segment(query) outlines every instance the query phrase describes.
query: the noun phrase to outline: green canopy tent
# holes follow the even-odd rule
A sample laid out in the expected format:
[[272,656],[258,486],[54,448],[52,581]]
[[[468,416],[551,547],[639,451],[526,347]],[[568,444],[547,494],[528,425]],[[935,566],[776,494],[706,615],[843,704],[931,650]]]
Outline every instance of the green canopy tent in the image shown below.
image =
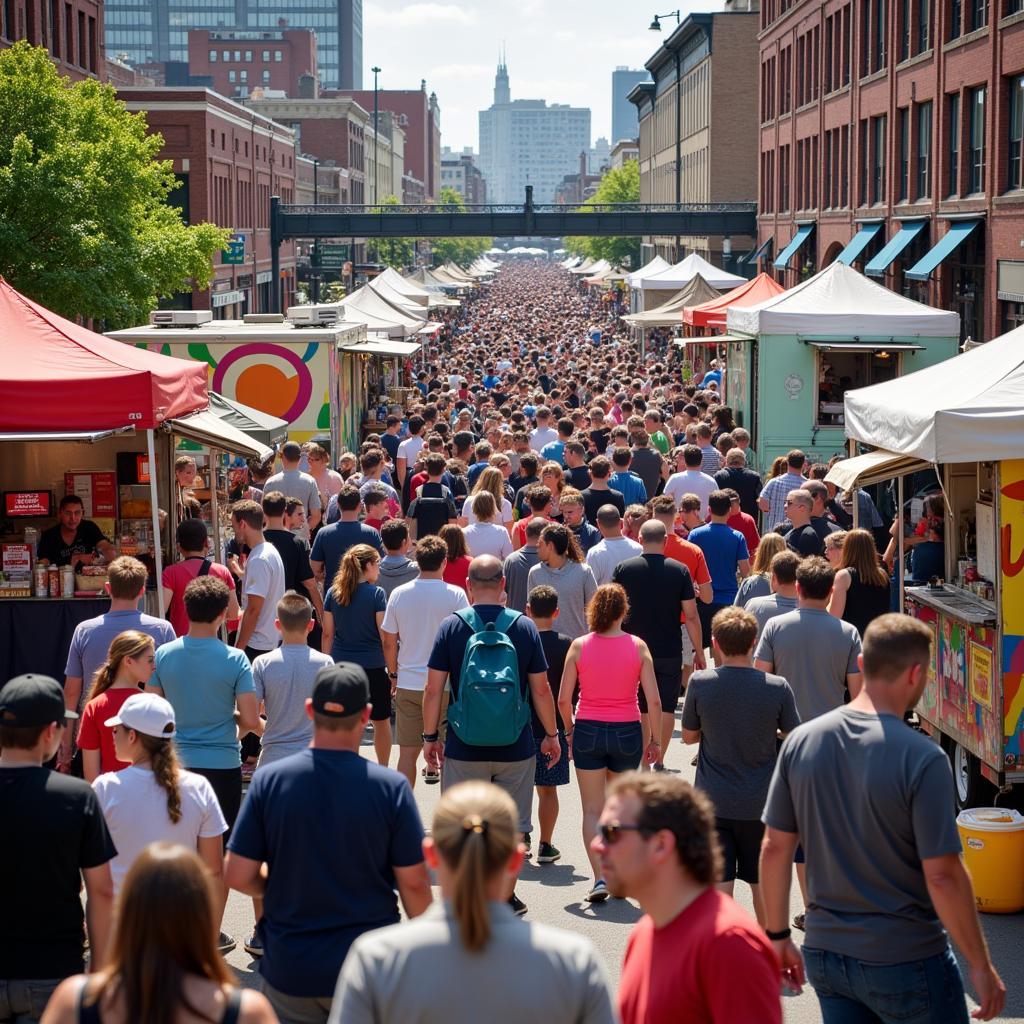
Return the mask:
[[278,448],[287,438],[289,425],[288,421],[210,391],[210,410],[219,418],[229,423],[248,435],[262,442],[269,447]]

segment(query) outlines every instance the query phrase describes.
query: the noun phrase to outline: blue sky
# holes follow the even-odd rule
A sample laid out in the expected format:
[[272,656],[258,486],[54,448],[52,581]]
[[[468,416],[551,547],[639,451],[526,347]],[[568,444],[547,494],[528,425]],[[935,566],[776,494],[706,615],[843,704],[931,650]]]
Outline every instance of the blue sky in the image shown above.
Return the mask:
[[[537,98],[591,108],[593,138],[611,135],[611,73],[618,64],[641,69],[663,38],[648,29],[653,14],[663,14],[671,5],[615,0],[462,0],[458,2],[409,2],[405,0],[364,0],[364,88],[372,88],[373,78],[368,69],[376,64],[381,67],[380,88],[417,88],[424,77],[429,91],[436,91],[441,109],[442,144],[457,149],[478,145],[477,111],[490,105],[499,48],[505,46],[513,98]],[[683,16],[693,10],[721,9],[721,4],[702,2],[683,8]],[[665,36],[675,28],[675,17],[665,20]]]

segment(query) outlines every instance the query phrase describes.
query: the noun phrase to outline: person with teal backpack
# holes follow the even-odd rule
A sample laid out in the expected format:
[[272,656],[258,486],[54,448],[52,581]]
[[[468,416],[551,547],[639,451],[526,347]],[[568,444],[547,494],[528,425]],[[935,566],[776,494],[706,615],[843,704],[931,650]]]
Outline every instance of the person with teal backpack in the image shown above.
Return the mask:
[[[451,614],[440,625],[428,663],[428,676],[423,698],[424,752],[427,767],[442,770],[442,792],[469,779],[491,782],[508,792],[517,805],[520,832],[530,832],[536,757],[545,757],[550,768],[561,758],[553,697],[547,678],[547,664],[540,635],[530,619],[506,608],[502,563],[491,554],[474,557],[469,567],[467,585],[471,607]],[[448,727],[443,747],[438,734],[442,694],[447,681],[451,686],[451,700],[447,710]],[[542,724],[545,735],[537,756],[531,721],[531,705]],[[514,894],[514,878],[510,880],[509,903],[518,915],[526,914],[526,907]]]

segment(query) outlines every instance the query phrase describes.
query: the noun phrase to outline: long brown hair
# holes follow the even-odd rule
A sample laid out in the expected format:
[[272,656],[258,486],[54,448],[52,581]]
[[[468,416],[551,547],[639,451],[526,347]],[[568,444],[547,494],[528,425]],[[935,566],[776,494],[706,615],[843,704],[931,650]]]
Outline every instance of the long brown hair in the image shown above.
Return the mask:
[[136,732],[142,746],[149,757],[155,780],[166,792],[168,816],[173,824],[180,821],[182,814],[179,784],[180,768],[175,749],[171,740]]
[[514,803],[506,792],[489,782],[471,781],[456,785],[442,795],[434,814],[432,836],[439,855],[453,874],[452,907],[463,946],[470,952],[478,952],[486,946],[491,936],[490,908],[487,892],[488,885],[507,864],[517,845],[517,815]]
[[853,569],[862,583],[870,587],[889,587],[890,583],[888,576],[879,563],[878,552],[872,534],[866,530],[858,528],[848,531],[843,543],[841,564],[840,568]]
[[447,558],[450,563],[457,559],[468,556],[468,550],[462,528],[455,524],[447,524],[439,529],[438,535],[446,545],[448,553]]
[[381,559],[376,549],[366,544],[356,544],[345,553],[331,587],[331,592],[339,605],[348,607],[358,586],[362,581],[367,566]]
[[620,584],[610,583],[598,587],[587,606],[586,611],[588,627],[592,633],[601,634],[611,629],[615,622],[626,615],[629,609],[628,599],[624,589]]
[[153,638],[147,634],[134,630],[128,630],[117,635],[110,645],[106,661],[95,673],[87,697],[87,702],[110,689],[113,685],[123,662],[126,657],[138,657],[148,650],[153,650],[155,646]]
[[772,558],[787,547],[785,538],[776,532],[770,532],[762,535],[756,551],[751,571],[751,575],[770,575]]
[[212,880],[195,851],[176,844],[158,841],[144,849],[127,873],[118,901],[116,919],[107,966],[97,974],[98,984],[90,985],[86,1003],[102,1002],[103,998],[123,1000],[125,1020],[157,1024],[175,1024],[180,1008],[214,1024],[214,1018],[206,1017],[189,1001],[184,988],[188,975],[203,977],[222,986],[237,984],[217,950],[216,939],[219,923],[215,918],[215,895]]
[[504,497],[504,477],[499,469],[489,465],[481,473],[474,486],[472,493],[475,502],[475,496],[482,492],[490,493],[494,499],[497,510],[501,510]]

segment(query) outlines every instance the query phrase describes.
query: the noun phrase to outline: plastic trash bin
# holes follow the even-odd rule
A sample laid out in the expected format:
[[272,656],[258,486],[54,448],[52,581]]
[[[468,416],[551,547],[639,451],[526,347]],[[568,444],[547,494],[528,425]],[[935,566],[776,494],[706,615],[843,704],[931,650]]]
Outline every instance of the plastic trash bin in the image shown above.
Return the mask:
[[1015,810],[991,807],[966,809],[956,819],[964,849],[964,856],[967,869],[972,878],[978,911],[989,913],[1015,913],[1024,910],[1024,816]]

